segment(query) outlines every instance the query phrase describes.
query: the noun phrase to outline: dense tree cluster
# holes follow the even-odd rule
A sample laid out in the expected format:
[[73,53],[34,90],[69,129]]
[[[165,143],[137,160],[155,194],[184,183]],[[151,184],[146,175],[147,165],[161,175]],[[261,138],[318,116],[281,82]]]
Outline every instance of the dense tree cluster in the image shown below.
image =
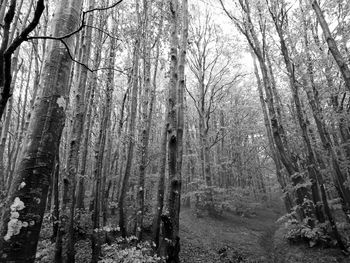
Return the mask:
[[[165,0],[141,0],[98,1],[92,0],[32,1],[0,0],[0,207],[0,262],[34,262],[41,231],[49,229],[53,248],[52,262],[76,262],[78,239],[89,239],[91,262],[98,262],[103,256],[103,244],[120,237],[127,243],[135,237],[136,242],[152,241],[150,260],[164,260],[152,255],[164,257],[167,262],[179,262],[180,243],[179,228],[180,206],[192,207],[198,216],[218,216],[225,210],[243,215],[252,212],[248,204],[270,205],[282,196],[289,221],[312,234],[321,229],[331,236],[343,251],[347,250],[349,241],[340,225],[350,222],[350,143],[349,104],[350,80],[349,29],[350,5],[347,1],[287,0],[223,0],[211,1]],[[316,242],[313,236],[299,234],[309,241]]]

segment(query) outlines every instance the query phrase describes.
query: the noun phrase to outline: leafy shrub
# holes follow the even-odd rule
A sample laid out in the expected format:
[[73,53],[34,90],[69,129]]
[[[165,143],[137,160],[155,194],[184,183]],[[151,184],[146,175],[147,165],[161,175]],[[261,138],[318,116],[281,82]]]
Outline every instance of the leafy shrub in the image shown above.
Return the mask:
[[238,187],[230,187],[232,188],[222,190],[220,189],[214,189],[214,194],[215,192],[214,199],[215,203],[220,206],[222,210],[233,213],[240,216],[247,217],[254,217],[256,214],[256,210],[262,207],[262,203],[258,203],[255,199],[250,190]]
[[92,216],[92,212],[91,212],[86,209],[76,209],[74,221],[74,232],[76,240],[88,239],[91,233],[92,225],[92,219],[91,221]]
[[161,261],[161,258],[154,254],[153,249],[150,243],[146,242],[138,243],[137,245],[133,245],[136,237],[130,237],[125,239],[120,238],[117,243],[110,245],[103,245],[102,249],[104,255],[103,259],[98,262],[103,263],[156,263]]
[[47,213],[46,213],[43,218],[42,226],[41,229],[40,234],[40,238],[41,240],[48,239],[52,236],[52,218],[51,214]]
[[311,248],[318,245],[331,246],[335,246],[338,242],[331,236],[331,228],[329,222],[316,224],[316,226],[312,228],[307,224],[305,219],[302,223],[292,218],[292,220],[288,220],[286,224],[287,232],[285,236],[290,242],[297,243],[304,243],[302,242],[308,243]]
[[[240,216],[247,217],[254,217],[256,214],[256,210],[263,207],[263,204],[256,201],[256,197],[251,193],[250,189],[246,189],[238,187],[231,187],[227,189],[223,188],[215,187],[206,187],[205,184],[198,184],[198,190],[189,192],[183,196],[184,202],[194,204],[195,211],[197,216],[201,217],[205,215],[210,209],[211,214],[222,215],[224,211],[230,212]],[[212,204],[209,198],[211,194],[213,201]]]
[[38,245],[36,256],[36,261],[34,262],[47,263],[53,262],[53,259],[55,247],[53,243],[48,239],[44,239],[39,242]]

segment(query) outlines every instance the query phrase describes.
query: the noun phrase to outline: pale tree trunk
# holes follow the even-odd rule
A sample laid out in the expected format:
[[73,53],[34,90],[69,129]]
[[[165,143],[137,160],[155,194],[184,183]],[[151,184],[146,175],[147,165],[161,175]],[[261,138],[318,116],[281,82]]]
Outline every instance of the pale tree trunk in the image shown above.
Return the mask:
[[[92,112],[93,106],[95,99],[95,90],[97,86],[97,74],[98,73],[94,72],[91,80],[88,86],[85,98],[86,99],[84,112],[85,112],[84,118],[84,122],[83,137],[81,148],[81,160],[79,164],[79,176],[77,188],[77,208],[82,209],[84,208],[85,187],[85,183],[87,164],[88,151],[89,149],[88,145],[90,138],[90,133],[92,125]],[[94,70],[99,67],[101,61],[102,41],[102,32],[98,31],[96,34],[97,42],[94,48],[93,65]],[[86,50],[86,61],[88,61],[89,56],[91,49],[87,46],[91,46],[91,33],[87,31],[87,36],[85,40]],[[92,24],[94,20],[92,14],[88,19],[88,23]],[[90,0],[90,6],[96,5],[94,0]],[[86,72],[82,72],[82,77],[86,78],[85,73]],[[102,25],[102,20],[99,23],[100,28]]]
[[[94,207],[93,214],[93,229],[100,229],[100,217],[101,203],[103,196],[104,191],[102,181],[102,169],[105,149],[107,138],[107,132],[110,128],[110,123],[112,103],[114,73],[115,53],[116,41],[115,37],[110,39],[109,55],[109,59],[108,64],[109,68],[107,75],[107,87],[106,96],[103,108],[102,119],[100,125],[98,140],[95,147],[95,162],[94,177],[96,182],[95,185]],[[98,231],[92,234],[92,262],[97,262],[101,252],[100,243]]]
[[[163,208],[164,201],[165,181],[165,174],[167,155],[166,156],[167,142],[167,124],[166,117],[164,114],[164,125],[161,132],[160,151],[159,167],[158,172],[159,175],[157,191],[157,201],[154,208],[154,216],[152,228],[152,236],[157,248],[159,247],[159,238],[160,230],[161,216]],[[161,44],[160,41],[163,34],[164,8],[164,2],[161,3],[160,10],[160,16],[159,29],[156,41],[157,41],[155,60],[155,64],[153,76],[153,88],[151,96],[150,115],[153,107],[153,103],[155,98],[155,94],[157,82],[158,67],[159,63],[160,47]]]
[[4,19],[5,11],[7,3],[7,0],[1,0],[0,9],[0,23],[2,24]]
[[[18,137],[16,144],[16,148],[13,160],[11,161],[12,163],[9,171],[8,178],[12,178],[13,177],[13,173],[15,169],[16,164],[20,149],[22,145],[23,138],[25,134],[26,127],[25,126],[26,118],[26,114],[27,110],[29,90],[31,77],[31,71],[28,71],[27,79],[27,83],[25,88],[23,106],[23,110],[20,123],[20,129],[18,129]],[[34,48],[32,48],[31,53],[29,65],[28,69],[29,68],[31,68],[33,60]]]
[[[137,110],[137,106],[138,82],[139,54],[140,46],[140,40],[138,37],[135,39],[133,59],[132,80],[131,102],[130,111],[130,117],[128,129],[128,134],[129,140],[127,148],[127,156],[124,176],[122,179],[119,197],[119,226],[123,237],[126,237],[127,231],[125,221],[125,217],[124,202],[126,195],[129,180],[131,172],[133,157],[134,153],[135,139],[135,131]],[[137,0],[136,3],[136,11],[138,15],[138,25],[140,25],[139,5]]]
[[[1,232],[3,237],[0,242],[0,255],[8,261],[24,262],[34,262],[39,235],[46,204],[48,190],[54,165],[55,158],[65,120],[65,111],[69,74],[72,62],[64,45],[57,41],[50,43],[42,75],[41,84],[42,90],[36,100],[25,141],[21,153],[18,167],[14,175],[14,180],[10,188],[8,200],[5,206],[6,211],[2,219],[2,227]],[[53,35],[58,36],[71,32],[78,26],[82,1],[65,0],[60,2],[53,20]],[[65,41],[71,49],[74,44],[72,38]],[[19,229],[14,228],[15,221]],[[16,250],[12,249],[15,243]]]
[[[121,147],[122,136],[122,130],[124,125],[124,121],[125,107],[128,96],[129,91],[129,87],[128,87],[123,97],[122,103],[120,111],[120,115],[118,125],[116,138],[117,138],[116,148],[114,156],[113,161],[115,164],[114,169],[112,169],[112,171],[115,176],[113,184],[112,195],[112,196],[111,200],[114,201],[114,196],[117,196],[118,199],[118,193],[121,180],[121,174],[119,171],[119,164],[123,151],[123,147]],[[116,213],[115,212],[115,208],[112,209],[112,214]]]
[[[111,38],[110,41],[108,67],[109,69],[107,73],[107,94],[108,96],[106,104],[107,109],[106,113],[109,121],[105,123],[104,132],[104,144],[108,143],[108,148],[106,149],[104,148],[106,152],[106,157],[104,158],[101,161],[104,159],[103,170],[103,175],[101,189],[101,206],[103,218],[103,223],[106,224],[107,220],[107,204],[111,185],[110,184],[110,179],[111,163],[110,165],[112,147],[111,144],[111,131],[112,127],[111,123],[112,109],[112,102],[114,86],[114,69],[115,65],[116,45],[117,43],[116,38]],[[117,35],[117,22],[110,30],[114,34],[112,35]],[[106,188],[107,180],[108,180],[107,190]]]
[[167,150],[167,133],[168,127],[167,122],[165,119],[165,124],[163,125],[161,138],[160,153],[159,168],[158,173],[159,175],[157,191],[157,200],[156,204],[154,208],[154,212],[155,216],[153,222],[152,232],[153,236],[153,241],[155,242],[157,249],[159,246],[159,238],[160,230],[161,216],[164,204],[165,181],[165,177],[167,154],[166,156]]
[[151,10],[152,6],[148,6],[147,0],[143,0],[143,5],[144,21],[143,44],[144,49],[143,54],[143,90],[141,112],[141,125],[140,140],[139,158],[140,162],[139,169],[139,179],[137,193],[137,202],[136,225],[136,236],[140,241],[142,238],[142,234],[144,211],[144,205],[145,179],[146,169],[148,158],[148,152],[149,136],[151,120],[151,116],[149,114],[149,106],[150,94],[151,82],[150,77],[151,73],[150,54],[151,49],[150,45],[149,22],[149,18],[151,14],[149,10]]
[[[73,108],[73,119],[71,135],[69,145],[69,150],[67,164],[68,178],[70,181],[70,197],[69,226],[67,248],[67,262],[75,262],[75,251],[74,246],[75,242],[74,237],[74,221],[76,201],[75,195],[76,189],[76,181],[78,176],[79,154],[83,132],[85,107],[85,99],[87,75],[87,68],[81,65],[79,65],[77,69],[77,80]],[[80,56],[80,61],[86,65],[87,65],[90,54],[92,29],[91,27],[86,27],[86,32],[82,32],[82,38],[81,43],[82,47]],[[94,4],[94,0],[89,0],[89,9],[93,8]],[[88,19],[88,23],[92,25],[93,18],[91,13]]]

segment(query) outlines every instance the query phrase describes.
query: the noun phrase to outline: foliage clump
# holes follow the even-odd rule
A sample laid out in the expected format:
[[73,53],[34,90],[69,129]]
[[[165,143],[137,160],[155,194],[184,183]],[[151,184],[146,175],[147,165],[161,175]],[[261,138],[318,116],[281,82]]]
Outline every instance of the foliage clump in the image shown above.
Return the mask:
[[[292,243],[292,244],[296,244],[305,243],[312,247],[318,246],[325,247],[335,247],[339,244],[333,233],[331,225],[328,221],[321,223],[317,221],[312,225],[305,219],[301,221],[294,219],[289,219],[285,224],[286,232],[284,237]],[[337,224],[337,228],[343,232],[348,228],[347,224]]]
[[329,227],[330,227],[328,223],[321,223],[312,228],[304,222],[300,222],[296,220],[289,220],[286,224],[287,232],[285,236],[290,242],[295,243],[300,243],[304,242],[308,243],[310,247],[313,247],[320,244],[327,245],[336,245],[336,240],[332,238],[330,234]]
[[[256,210],[264,205],[260,202],[258,202],[256,196],[253,195],[249,189],[238,187],[221,188],[219,187],[207,187],[203,185],[202,187],[195,191],[192,191],[184,195],[184,200],[194,205],[195,210],[198,217],[203,217],[210,210],[209,214],[222,215],[225,211],[239,216],[250,218],[256,216]],[[260,200],[265,200],[265,198],[261,196]]]
[[118,239],[117,242],[110,245],[104,245],[102,249],[103,251],[103,259],[98,262],[102,263],[154,263],[161,262],[161,258],[154,254],[152,245],[148,242],[142,242],[135,245],[134,244],[136,237],[130,237],[125,239],[121,238]]

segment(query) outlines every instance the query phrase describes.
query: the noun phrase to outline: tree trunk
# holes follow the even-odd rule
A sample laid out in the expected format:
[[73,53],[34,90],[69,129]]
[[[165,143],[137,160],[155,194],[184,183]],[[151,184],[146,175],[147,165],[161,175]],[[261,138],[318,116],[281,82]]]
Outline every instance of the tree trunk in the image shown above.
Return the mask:
[[[164,116],[164,125],[161,132],[160,151],[159,167],[158,172],[159,175],[157,191],[157,200],[154,209],[154,216],[152,228],[153,241],[154,241],[157,249],[159,246],[159,238],[160,230],[161,216],[163,208],[164,201],[165,181],[165,175],[167,155],[167,122],[165,114]],[[164,4],[163,0],[160,9],[160,16],[159,29],[157,37],[156,56],[154,71],[153,76],[153,88],[151,98],[150,112],[152,109],[155,97],[155,93],[157,84],[157,79],[159,59],[161,42],[160,41],[163,34],[164,8]]]
[[[113,161],[115,164],[114,170],[113,168],[112,171],[115,176],[113,184],[112,197],[112,201],[114,201],[114,196],[117,196],[117,200],[119,198],[118,193],[121,180],[121,174],[119,171],[119,164],[122,153],[125,147],[121,147],[122,136],[122,131],[124,124],[124,118],[126,101],[128,96],[129,91],[129,87],[128,87],[123,97],[122,103],[120,111],[120,115],[118,124],[117,133],[117,139],[116,148]],[[115,208],[113,208],[111,213],[115,215]]]
[[[34,262],[36,249],[43,217],[45,210],[48,190],[54,165],[54,161],[64,124],[68,82],[72,61],[63,43],[56,41],[51,43],[43,70],[41,82],[42,91],[36,101],[28,129],[28,133],[21,153],[18,167],[9,192],[9,197],[5,207],[6,211],[2,219],[2,227],[1,232],[3,237],[0,241],[0,255],[8,261],[27,262]],[[82,1],[65,0],[60,2],[53,20],[53,35],[57,36],[70,33],[78,26]],[[66,44],[72,49],[73,39],[66,39]]]
[[165,120],[165,124],[163,127],[161,140],[160,151],[159,170],[158,172],[159,176],[157,192],[157,200],[156,204],[154,208],[154,212],[155,216],[153,222],[153,241],[155,242],[157,249],[159,246],[159,240],[160,228],[161,216],[163,208],[164,202],[165,180],[165,175],[167,155],[166,156],[167,148],[167,135],[168,125],[166,121]]
[[257,83],[259,94],[260,101],[263,112],[265,128],[266,128],[267,136],[269,144],[271,157],[274,161],[276,169],[276,173],[277,179],[281,187],[282,191],[284,195],[283,198],[284,202],[287,212],[291,212],[291,210],[293,206],[293,202],[287,189],[287,186],[283,177],[282,173],[283,169],[282,164],[276,151],[273,139],[268,113],[266,108],[266,104],[263,92],[262,84],[260,78],[254,55],[252,54],[253,59],[254,63],[254,70],[257,82]]
[[[292,64],[287,46],[284,38],[283,27],[283,22],[279,21],[276,14],[270,9],[270,12],[274,22],[276,30],[279,36],[281,47],[281,51],[283,56],[289,79],[290,87],[292,92],[294,104],[295,104],[297,118],[302,134],[302,136],[308,157],[308,172],[311,183],[312,197],[315,208],[315,213],[317,218],[320,222],[324,222],[324,216],[322,210],[322,208],[317,205],[321,201],[319,193],[319,188],[317,182],[317,175],[319,172],[317,168],[316,169],[317,163],[313,151],[307,129],[307,125],[305,120],[304,115],[299,96],[299,88],[298,84],[296,80],[294,64]],[[312,215],[307,215],[311,218]]]
[[[107,139],[107,132],[110,128],[110,119],[111,113],[112,103],[114,72],[113,70],[115,61],[115,47],[116,41],[115,37],[110,39],[109,56],[108,66],[109,68],[107,75],[107,87],[106,96],[103,108],[102,119],[101,121],[99,135],[97,143],[95,147],[95,162],[94,177],[96,181],[95,190],[94,204],[93,219],[93,229],[100,229],[100,213],[104,190],[102,186],[102,172],[105,147]],[[101,252],[99,236],[97,231],[92,234],[92,262],[97,262],[99,258]]]
[[[122,236],[126,238],[127,232],[126,225],[125,223],[124,202],[126,195],[129,180],[131,172],[131,168],[133,159],[135,142],[135,131],[137,110],[137,106],[138,82],[139,54],[140,44],[140,39],[136,38],[134,46],[133,62],[132,79],[131,103],[130,110],[130,117],[128,131],[129,129],[129,137],[127,158],[126,162],[126,166],[124,176],[122,180],[119,198],[119,228],[120,226]],[[136,11],[139,17],[139,5],[137,0],[136,3]],[[140,26],[140,17],[138,19],[138,23]]]
[[144,41],[143,46],[144,49],[143,54],[143,79],[143,93],[141,109],[141,125],[142,127],[140,135],[141,139],[139,153],[140,164],[139,167],[139,179],[137,193],[137,202],[136,225],[136,236],[140,241],[142,238],[142,234],[144,211],[144,205],[145,179],[146,169],[148,158],[148,149],[150,128],[151,120],[151,116],[149,116],[149,106],[150,94],[151,82],[150,78],[151,72],[150,50],[151,48],[149,42],[150,42],[149,35],[149,20],[150,14],[149,10],[151,10],[152,6],[148,6],[147,0],[143,1],[144,24],[143,41]]
[[338,159],[337,155],[333,147],[332,142],[324,121],[322,109],[320,104],[320,100],[317,88],[315,83],[314,76],[313,63],[309,54],[308,45],[306,45],[307,52],[308,70],[308,75],[303,78],[304,86],[306,88],[306,92],[308,100],[315,122],[318,133],[323,147],[326,151],[328,155],[333,168],[333,180],[339,195],[343,202],[343,209],[349,221],[350,215],[350,190],[343,185],[346,180],[346,176],[341,169]]
[[[183,155],[183,145],[184,123],[184,93],[186,85],[185,70],[187,48],[188,36],[188,22],[189,18],[188,9],[188,0],[182,0],[182,28],[179,57],[178,68],[178,74],[177,97],[177,106],[178,104],[177,113],[177,168],[177,178],[180,182],[178,191],[179,191],[177,198],[175,202],[175,208],[177,211],[176,218],[178,228],[179,226],[179,218],[181,202],[181,193],[182,177]],[[179,231],[179,228],[175,230],[175,234],[178,235]]]
[[[84,123],[84,116],[86,108],[85,102],[87,75],[87,68],[79,64],[77,71],[77,88],[75,92],[75,97],[73,113],[74,114],[71,135],[69,145],[69,151],[67,163],[68,177],[71,184],[70,192],[71,204],[69,216],[69,226],[67,250],[67,261],[73,263],[75,262],[75,251],[74,246],[75,242],[74,237],[74,221],[76,201],[75,197],[76,193],[77,177],[80,178],[78,173],[79,157],[79,152],[81,145]],[[82,32],[82,38],[81,43],[82,47],[80,57],[80,61],[87,66],[90,55],[92,32],[92,27],[86,27],[86,32]],[[90,13],[87,22],[90,26],[93,22],[93,17]],[[89,9],[94,8],[94,0],[89,0]]]
[[[95,99],[95,92],[97,85],[97,73],[95,72],[92,77],[92,79],[89,83],[85,98],[86,99],[84,113],[85,111],[84,120],[85,127],[83,131],[83,139],[81,147],[81,160],[79,166],[79,176],[77,191],[77,209],[84,209],[85,185],[86,171],[88,152],[89,148],[88,144],[90,139],[90,133],[92,125],[92,112],[93,106]],[[97,42],[94,48],[94,59],[93,68],[98,68],[100,64],[101,60],[102,44],[102,32],[98,31],[96,34]],[[86,56],[87,62],[89,57],[88,54],[91,50],[87,47],[91,44],[91,37],[86,39]],[[94,20],[92,14],[89,18],[89,24],[92,24]],[[91,0],[90,5],[95,5],[95,0]],[[102,26],[102,21],[100,21],[98,26]],[[87,38],[90,34],[90,32],[87,32]],[[82,72],[83,78],[86,72]]]
[[160,255],[168,257],[166,263],[175,263],[179,262],[179,254],[180,246],[178,233],[179,227],[179,211],[177,205],[180,196],[181,184],[181,178],[178,177],[179,175],[177,168],[178,145],[177,130],[178,126],[177,99],[178,69],[178,12],[179,8],[178,0],[171,0],[169,3],[169,10],[170,30],[171,34],[170,39],[170,78],[169,83],[168,108],[168,156],[169,178],[169,182],[167,206],[166,212],[163,212],[161,217],[163,224],[163,238],[161,246]]

